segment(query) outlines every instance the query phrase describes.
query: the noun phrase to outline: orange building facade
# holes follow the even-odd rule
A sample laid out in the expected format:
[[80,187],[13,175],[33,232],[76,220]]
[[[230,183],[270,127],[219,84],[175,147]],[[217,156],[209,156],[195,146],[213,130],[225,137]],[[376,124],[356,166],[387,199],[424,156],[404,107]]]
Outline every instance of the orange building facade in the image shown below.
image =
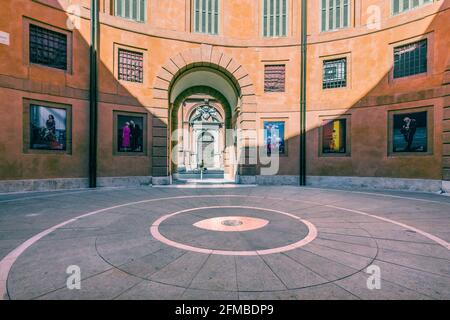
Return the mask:
[[[184,174],[196,173],[206,166],[210,172],[223,172],[225,179],[245,184],[298,184],[300,155],[300,108],[301,86],[306,85],[306,162],[307,184],[313,186],[387,188],[427,191],[450,190],[450,0],[410,1],[410,6],[390,0],[307,1],[307,12],[301,12],[301,0],[154,0],[138,1],[100,0],[100,28],[98,72],[98,118],[97,173],[99,186],[170,184]],[[0,192],[7,192],[88,187],[89,153],[90,0],[0,0]],[[306,82],[301,84],[301,18],[307,16]],[[267,171],[261,158],[277,155],[277,172]]]

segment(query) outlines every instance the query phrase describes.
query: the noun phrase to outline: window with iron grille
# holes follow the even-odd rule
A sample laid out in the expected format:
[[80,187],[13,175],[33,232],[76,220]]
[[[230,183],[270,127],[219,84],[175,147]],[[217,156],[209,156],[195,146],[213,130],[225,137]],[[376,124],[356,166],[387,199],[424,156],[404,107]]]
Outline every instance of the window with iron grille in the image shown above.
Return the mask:
[[427,72],[427,40],[425,39],[418,42],[413,43],[394,48],[394,78],[399,78],[413,75]]
[[287,35],[287,0],[263,0],[263,37],[283,37]]
[[114,9],[115,15],[123,18],[132,20],[138,22],[145,22],[146,18],[146,0],[114,0]]
[[143,83],[143,53],[130,51],[129,50],[119,49],[118,60],[118,76],[119,80],[123,80],[131,82]]
[[219,14],[219,0],[194,0],[194,11],[193,15],[194,25],[194,32],[201,33],[216,35],[218,34]]
[[264,89],[265,92],[285,92],[285,65],[267,65],[265,66]]
[[63,70],[67,70],[67,35],[62,33],[47,29],[31,24],[29,26],[29,51],[30,62],[47,66]]
[[323,62],[323,89],[346,87],[347,83],[347,58],[339,58],[341,59],[328,60]]
[[350,14],[350,0],[321,0],[321,27],[322,31],[327,31],[345,28],[349,26]]
[[417,8],[426,4],[431,3],[434,1],[432,0],[392,0],[392,12],[394,15],[408,11]]

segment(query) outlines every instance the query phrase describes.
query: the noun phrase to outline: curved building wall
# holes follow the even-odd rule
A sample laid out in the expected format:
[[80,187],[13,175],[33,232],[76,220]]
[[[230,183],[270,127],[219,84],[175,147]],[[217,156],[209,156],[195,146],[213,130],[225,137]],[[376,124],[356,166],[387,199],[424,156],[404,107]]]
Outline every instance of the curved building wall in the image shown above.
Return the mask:
[[[394,187],[430,190],[439,189],[442,180],[450,179],[448,172],[449,114],[448,108],[449,30],[449,1],[441,0],[399,15],[391,15],[391,1],[369,0],[353,0],[351,4],[349,27],[335,31],[320,32],[320,1],[308,1],[307,112],[307,171],[310,184],[340,184]],[[140,23],[113,16],[113,1],[100,1],[99,104],[98,171],[100,185],[143,184],[165,182],[169,173],[170,90],[176,76],[189,68],[206,67],[214,68],[231,79],[239,92],[239,109],[234,118],[237,127],[247,130],[263,129],[265,121],[285,121],[286,154],[280,156],[280,169],[277,177],[261,177],[258,166],[237,172],[243,182],[276,183],[297,183],[299,174],[300,34],[301,0],[287,0],[287,36],[275,38],[263,38],[262,1],[220,0],[218,36],[192,32],[191,0],[146,1],[146,23]],[[88,173],[89,119],[89,78],[90,0],[5,0],[1,2],[0,31],[9,34],[9,44],[0,44],[0,124],[0,190],[13,191],[86,186]],[[30,150],[27,138],[29,122],[28,107],[32,102],[68,109],[70,149],[63,152]],[[63,71],[31,63],[28,56],[28,26],[30,22],[68,35],[68,71]],[[427,128],[429,136],[427,153],[393,154],[391,148],[393,114],[425,109],[430,120]],[[399,79],[392,78],[393,51],[396,46],[425,38],[428,42],[428,70],[426,74]],[[142,118],[142,153],[118,152],[117,142],[121,116]],[[346,118],[346,152],[342,154],[323,154],[323,120]],[[131,83],[118,78],[118,53],[120,49],[141,53],[143,60],[143,83]],[[347,84],[345,88],[322,89],[323,62],[340,58],[347,58]],[[264,92],[264,71],[266,65],[285,65],[285,92]],[[357,180],[349,177],[419,179],[426,182],[391,180]],[[379,27],[369,24],[374,14],[374,4],[379,10]],[[242,146],[264,143],[260,136],[258,141],[243,141]],[[68,17],[77,27],[69,28]]]

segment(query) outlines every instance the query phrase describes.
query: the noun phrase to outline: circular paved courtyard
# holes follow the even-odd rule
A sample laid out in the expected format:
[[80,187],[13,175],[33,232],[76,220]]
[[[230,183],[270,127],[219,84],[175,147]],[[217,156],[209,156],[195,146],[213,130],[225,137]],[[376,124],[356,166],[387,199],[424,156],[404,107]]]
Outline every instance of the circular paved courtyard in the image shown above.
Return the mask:
[[[450,197],[429,194],[394,192],[356,192],[290,187],[193,188],[150,188],[110,189],[5,195],[0,195],[0,294],[5,299],[450,299]],[[70,290],[67,285],[71,265],[81,272],[81,288]],[[370,289],[375,275],[367,270],[379,270],[381,288]]]

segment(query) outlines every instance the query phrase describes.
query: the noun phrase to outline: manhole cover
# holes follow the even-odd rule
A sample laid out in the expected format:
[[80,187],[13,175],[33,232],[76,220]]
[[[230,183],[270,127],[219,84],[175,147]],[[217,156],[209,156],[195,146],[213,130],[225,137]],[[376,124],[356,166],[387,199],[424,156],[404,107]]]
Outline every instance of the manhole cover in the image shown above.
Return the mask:
[[243,222],[239,220],[225,220],[221,222],[223,225],[228,226],[239,226],[243,224]]

